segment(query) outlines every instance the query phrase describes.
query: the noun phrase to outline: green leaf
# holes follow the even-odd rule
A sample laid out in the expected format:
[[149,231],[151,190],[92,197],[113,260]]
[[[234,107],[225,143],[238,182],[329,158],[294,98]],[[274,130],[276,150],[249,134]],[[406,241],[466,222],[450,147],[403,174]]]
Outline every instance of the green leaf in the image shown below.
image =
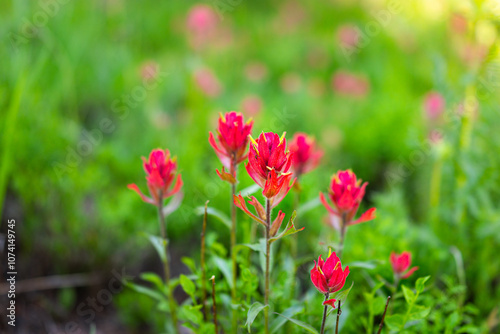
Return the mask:
[[171,214],[178,209],[182,202],[184,195],[183,191],[179,191],[170,199],[169,203],[162,208],[163,213],[165,218],[167,217]]
[[240,244],[236,246],[242,246],[247,247],[253,250],[258,252],[262,252],[265,253],[265,249],[266,248],[262,249],[262,245],[261,243],[257,243],[251,244],[245,243],[247,244]]
[[373,314],[375,315],[382,314],[385,308],[386,300],[387,299],[381,296],[377,296],[372,302],[372,306]]
[[167,261],[166,254],[166,246],[168,243],[168,241],[158,236],[153,235],[149,234],[145,234],[148,238],[154,247],[158,254],[163,264]]
[[212,257],[216,265],[222,273],[226,280],[230,288],[232,288],[234,283],[232,278],[232,274],[231,267],[227,261],[226,260],[216,256]]
[[370,269],[368,270],[374,269],[376,268],[379,262],[380,261],[375,260],[371,260],[369,261],[357,261],[348,263],[348,266],[351,268],[357,268]]
[[270,238],[271,243],[280,239],[286,236],[294,234],[303,230],[305,228],[303,227],[300,229],[296,229],[293,223],[296,217],[296,211],[294,211],[291,217],[284,230],[279,234],[274,237]]
[[302,214],[315,208],[321,205],[321,203],[318,197],[315,198],[299,206],[298,211]]
[[391,315],[386,317],[385,320],[385,324],[392,330],[397,330],[402,328],[405,324],[403,315],[399,314],[394,314],[396,315]]
[[258,314],[265,308],[269,306],[268,305],[264,305],[259,302],[256,302],[252,304],[247,313],[247,320],[245,324],[248,329],[249,334],[250,332],[250,328]]
[[[330,295],[329,299],[333,298],[337,300],[341,300],[341,305],[343,305],[347,299],[348,295],[352,288],[354,284],[354,282],[352,282],[350,287],[347,289],[342,290]],[[333,311],[333,308],[332,309]]]
[[422,319],[427,317],[430,312],[431,309],[432,308],[419,305],[414,305],[410,314],[409,315],[409,321]]
[[284,318],[302,328],[308,332],[311,333],[315,334],[319,334],[318,331],[308,324],[303,322],[296,319],[290,318],[276,312],[274,313]]
[[405,286],[406,285],[402,285],[403,294],[405,299],[408,304],[410,304],[414,303],[416,297],[413,291]]
[[[219,219],[224,225],[230,229],[231,229],[232,222],[231,221],[229,217],[222,212],[216,209],[209,207],[207,209],[207,214],[215,217]],[[195,213],[198,215],[204,215],[205,213],[205,208],[204,206],[200,206],[195,208]]]
[[197,325],[201,324],[203,320],[203,316],[201,312],[200,311],[201,305],[191,306],[193,305],[184,305],[180,308],[179,317],[180,319],[189,321]]
[[425,284],[430,278],[430,276],[426,276],[424,277],[418,278],[416,282],[415,287],[417,292],[420,293],[424,290],[425,286]]
[[164,283],[163,282],[162,278],[157,275],[157,274],[149,272],[147,272],[140,275],[140,278],[153,284],[158,290],[163,292],[164,293],[166,292]]
[[190,296],[194,299],[194,296],[196,288],[194,283],[186,276],[182,274],[180,276],[180,283],[184,291]]
[[284,311],[283,312],[282,316],[275,319],[271,324],[271,328],[270,330],[271,334],[277,332],[288,320],[287,316],[288,317],[290,317],[298,313],[303,311],[303,306],[301,305],[295,305],[288,308]]
[[135,291],[148,296],[156,300],[161,301],[165,299],[163,295],[156,291],[152,289],[139,285],[129,282],[125,282],[125,285]]
[[260,189],[262,189],[256,184],[253,185],[248,187],[240,191],[240,194],[244,197],[250,196],[251,195],[258,191]]
[[188,257],[182,257],[181,261],[188,267],[193,274],[196,274],[197,272],[196,264],[195,264],[194,260]]

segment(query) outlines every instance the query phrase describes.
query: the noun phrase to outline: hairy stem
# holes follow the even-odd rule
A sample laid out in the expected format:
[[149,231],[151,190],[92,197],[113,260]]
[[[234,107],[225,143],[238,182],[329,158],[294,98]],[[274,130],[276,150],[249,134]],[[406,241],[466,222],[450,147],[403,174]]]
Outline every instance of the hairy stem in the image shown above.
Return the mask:
[[[269,305],[269,296],[270,266],[270,250],[271,246],[270,241],[271,211],[271,204],[269,199],[266,199],[266,229],[265,233],[266,241],[266,257],[265,280],[265,305]],[[265,323],[265,333],[268,334],[269,332],[269,307],[264,309]]]
[[[327,316],[328,305],[324,305],[323,315],[321,328],[320,333],[320,334],[324,334],[325,325]],[[323,301],[327,301],[329,297],[329,293],[327,292],[325,295],[325,300]]]
[[377,334],[380,334],[382,330],[384,322],[388,307],[391,297],[392,296],[388,296],[385,307],[379,327]]
[[163,211],[163,197],[161,193],[160,193],[158,205],[158,216],[161,234],[161,236],[165,243],[165,260],[163,261],[164,273],[164,279],[166,287],[167,287],[170,311],[175,333],[179,334],[179,330],[177,324],[177,306],[173,295],[173,291],[170,285],[170,281],[169,254],[167,237],[165,217]]
[[341,309],[341,300],[338,300],[337,318],[336,325],[335,334],[338,334],[339,324],[340,316],[342,312]]

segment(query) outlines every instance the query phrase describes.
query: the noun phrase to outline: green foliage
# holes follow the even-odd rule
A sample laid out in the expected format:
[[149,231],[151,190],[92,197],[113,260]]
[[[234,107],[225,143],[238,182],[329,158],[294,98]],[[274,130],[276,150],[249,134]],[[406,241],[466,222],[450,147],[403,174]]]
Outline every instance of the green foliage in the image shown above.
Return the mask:
[[250,329],[253,323],[257,316],[264,308],[269,307],[268,305],[264,305],[259,302],[256,302],[252,304],[248,310],[247,315],[247,319],[245,325],[245,327],[246,325],[249,333],[252,331]]
[[406,312],[393,314],[387,317],[386,318],[385,322],[391,330],[400,332],[408,326],[411,326],[411,322],[417,322],[421,320],[426,318],[431,310],[432,308],[417,304],[417,300],[419,296],[424,290],[424,285],[426,281],[431,277],[429,276],[418,278],[415,287],[415,292],[403,285],[402,286],[403,293],[407,306]]
[[[261,228],[238,211],[238,280],[234,283],[229,260],[230,189],[214,172],[221,165],[207,141],[208,131],[214,132],[218,111],[243,110],[242,100],[252,94],[263,100],[263,110],[254,116],[254,136],[262,131],[287,132],[287,140],[298,130],[314,135],[325,154],[317,169],[300,177],[301,195],[291,192],[278,207],[292,219],[273,240],[270,315],[273,333],[301,333],[320,323],[322,296],[312,288],[308,274],[314,258],[338,246],[338,233],[323,223],[327,214],[318,199],[318,191],[326,193],[332,173],[349,167],[370,184],[359,211],[376,206],[377,220],[349,228],[342,261],[352,269],[344,289],[336,298],[347,301],[341,321],[345,333],[373,332],[381,318],[387,294],[392,296],[384,330],[424,333],[484,333],[498,330],[500,243],[500,161],[498,61],[499,18],[490,1],[443,2],[403,0],[397,13],[386,14],[391,1],[334,1],[319,5],[312,2],[242,2],[223,13],[221,38],[204,50],[192,50],[185,28],[185,19],[195,2],[61,1],[57,13],[27,39],[21,36],[28,22],[44,11],[38,2],[8,1],[0,3],[0,31],[5,43],[1,49],[0,111],[0,205],[3,217],[13,215],[20,218],[18,226],[19,262],[34,272],[27,277],[94,271],[102,274],[123,263],[140,278],[113,299],[121,322],[133,331],[169,332],[167,288],[175,289],[181,320],[196,333],[213,333],[210,311],[212,306],[210,282],[202,282],[199,253],[202,204],[210,200],[206,240],[206,275],[215,276],[220,327],[229,332],[232,309],[237,310],[241,326],[255,303],[262,302],[262,270],[265,254]],[[126,185],[134,182],[147,193],[141,158],[157,147],[167,148],[176,156],[184,182],[182,202],[176,211],[174,198],[166,206],[169,249],[174,250],[175,275],[168,288],[158,274],[138,270],[160,271],[167,241],[159,237],[155,206],[143,203]],[[392,251],[409,250],[419,270],[395,289],[388,258]],[[332,90],[333,75],[339,71],[357,74],[368,80],[367,94],[355,97]],[[124,102],[123,98],[142,85],[141,68],[149,60],[157,64],[163,80],[140,101]],[[204,67],[213,70],[224,90],[218,97],[206,96],[195,82],[195,70]],[[444,95],[446,113],[434,119],[424,116],[425,95],[432,90]],[[340,44],[341,28],[353,24],[360,30],[362,46],[349,51]],[[240,164],[237,189],[244,196],[262,194]],[[81,294],[66,289],[57,294],[57,302],[70,311]],[[259,82],[247,78],[248,64],[263,63],[267,75]],[[431,275],[436,280],[424,289],[425,279],[413,281],[415,276]],[[443,139],[437,143],[429,141],[429,132],[439,130]],[[255,314],[251,329],[261,331],[261,317]],[[237,286],[237,305],[231,304],[230,287]],[[112,130],[102,131],[101,123],[109,118]],[[463,18],[467,32],[454,31]],[[206,304],[202,305],[202,286],[208,292]],[[298,88],[288,91],[290,78]],[[333,317],[329,317],[326,328],[332,330]],[[145,233],[152,246],[136,233]],[[79,152],[90,142],[89,152]]]

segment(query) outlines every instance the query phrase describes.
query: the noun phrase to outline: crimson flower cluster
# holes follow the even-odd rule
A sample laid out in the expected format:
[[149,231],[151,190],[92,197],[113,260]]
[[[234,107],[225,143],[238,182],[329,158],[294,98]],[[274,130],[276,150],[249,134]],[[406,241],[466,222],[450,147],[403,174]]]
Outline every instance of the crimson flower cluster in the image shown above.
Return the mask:
[[315,140],[304,133],[296,133],[290,143],[290,151],[293,155],[292,164],[292,170],[294,174],[297,178],[304,174],[309,172],[316,168],[320,161],[323,155],[323,151],[317,148]]
[[397,254],[393,251],[390,256],[390,260],[394,274],[398,281],[400,279],[405,279],[411,276],[419,267],[414,267],[410,269],[409,268],[412,262],[411,253],[405,251],[400,254]]
[[272,207],[275,207],[286,195],[293,185],[295,178],[292,182],[292,174],[289,170],[292,163],[292,155],[287,149],[285,132],[280,139],[278,134],[268,132],[262,134],[255,140],[251,138],[252,142],[249,153],[248,162],[246,169],[251,178],[263,189],[263,195],[270,200]]
[[361,179],[358,180],[355,174],[350,170],[336,172],[332,179],[329,191],[329,197],[334,206],[330,205],[323,193],[320,193],[320,200],[329,213],[331,224],[337,229],[341,228],[343,223],[347,225],[347,226],[362,223],[371,220],[375,218],[375,208],[371,208],[362,214],[358,219],[354,220],[356,214],[360,204],[365,194],[365,189],[367,185],[367,182],[363,183]]
[[[245,160],[247,156],[246,151],[253,125],[252,119],[245,123],[242,113],[232,111],[220,116],[218,122],[217,141],[211,131],[209,135],[209,142],[223,165],[222,173],[217,170],[217,173],[221,179],[232,183],[236,183],[236,165]],[[227,168],[229,173],[225,172],[225,168]]]
[[[349,274],[349,268],[347,265],[343,271],[342,265],[340,260],[336,253],[331,251],[325,262],[320,255],[317,262],[315,260],[315,264],[310,273],[311,281],[321,294],[327,294],[337,292],[344,287],[346,279]],[[329,299],[324,302],[323,305],[329,305],[335,308],[335,299]]]
[[177,165],[176,158],[171,158],[169,150],[155,149],[150,153],[148,161],[143,157],[143,165],[146,175],[147,184],[151,197],[144,195],[136,184],[129,184],[128,188],[137,192],[143,201],[157,206],[162,205],[163,200],[173,195],[179,191],[183,184],[180,173],[176,176]]

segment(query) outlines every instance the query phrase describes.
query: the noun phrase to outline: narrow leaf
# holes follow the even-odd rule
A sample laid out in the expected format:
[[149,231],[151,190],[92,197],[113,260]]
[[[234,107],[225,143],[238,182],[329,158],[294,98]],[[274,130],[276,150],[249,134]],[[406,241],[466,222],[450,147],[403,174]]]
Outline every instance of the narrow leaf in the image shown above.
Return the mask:
[[298,313],[303,311],[304,307],[301,305],[295,305],[288,308],[284,311],[283,312],[282,317],[277,317],[271,324],[271,328],[270,330],[271,334],[272,334],[278,331],[288,320],[288,319],[284,317],[290,317]]
[[152,289],[139,285],[129,282],[125,282],[125,285],[135,291],[148,296],[156,300],[160,301],[164,300],[164,299],[163,295],[156,291]]
[[283,231],[279,234],[272,238],[269,239],[271,243],[280,239],[286,236],[294,234],[303,230],[305,228],[303,227],[300,229],[296,229],[293,223],[296,217],[296,211],[294,211],[287,225]]
[[173,196],[167,205],[162,208],[164,216],[167,217],[176,210],[178,209],[182,202],[184,195],[182,191],[179,191]]
[[158,254],[162,262],[165,263],[166,261],[166,246],[168,243],[168,241],[158,236],[153,235],[149,234],[146,234],[146,235],[154,247]]
[[243,197],[246,197],[251,195],[258,191],[260,189],[261,189],[257,184],[253,184],[255,185],[250,186],[246,188],[245,188],[240,192]]
[[315,334],[319,334],[318,331],[308,324],[303,322],[296,319],[290,318],[276,312],[274,313],[284,318],[302,328],[308,332],[311,333]]
[[248,330],[249,334],[250,332],[250,328],[258,314],[265,308],[269,306],[268,305],[264,305],[259,302],[256,302],[252,304],[247,313],[247,320],[245,325],[247,326]]
[[[222,212],[216,209],[210,207],[208,208],[207,209],[207,214],[208,214],[217,218],[227,227],[230,229],[232,224],[230,218]],[[198,215],[204,215],[205,213],[205,208],[204,206],[200,206],[196,208],[195,209],[195,213]]]
[[156,274],[151,272],[147,272],[140,275],[140,278],[153,284],[154,284],[157,289],[163,292],[165,292],[165,286],[161,278]]
[[214,255],[213,259],[216,265],[222,273],[226,280],[229,286],[232,288],[234,283],[232,277],[232,273],[231,268],[227,261],[219,257],[215,256]]

